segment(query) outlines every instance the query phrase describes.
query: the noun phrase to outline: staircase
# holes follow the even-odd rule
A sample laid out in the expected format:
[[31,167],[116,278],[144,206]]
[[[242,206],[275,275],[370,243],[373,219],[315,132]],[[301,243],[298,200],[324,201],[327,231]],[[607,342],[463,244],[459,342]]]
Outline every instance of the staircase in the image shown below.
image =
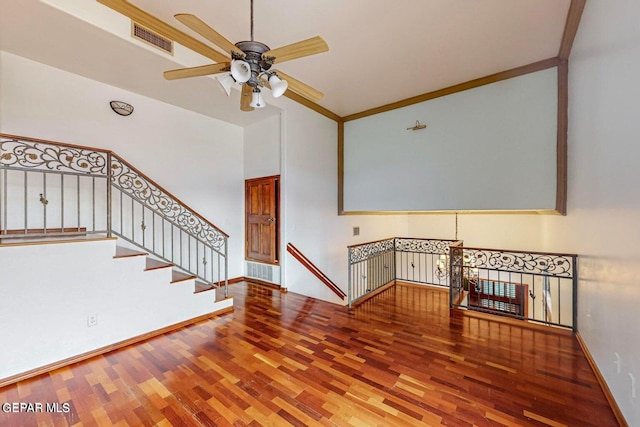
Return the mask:
[[227,247],[228,235],[168,191],[118,155],[110,151],[34,139],[0,133],[0,243],[16,239],[42,239],[87,236],[117,236],[127,245],[137,247],[155,259],[170,264],[180,272],[197,278],[197,290],[203,291],[222,285],[227,296]]
[[[201,280],[195,275],[184,272],[177,268],[174,264],[158,260],[152,257],[146,252],[122,246],[116,246],[116,251],[114,259],[118,259],[132,257],[145,257],[145,267],[144,271],[150,271],[164,269],[171,269],[171,284],[193,284],[194,288],[194,293],[199,293],[218,289],[215,284],[206,282]],[[216,291],[216,300],[224,299],[224,297],[220,298]]]
[[0,341],[6,344],[0,355],[0,386],[50,370],[166,331],[232,309],[233,301],[228,295],[227,251],[228,235],[127,162],[110,151],[0,134],[0,322]]

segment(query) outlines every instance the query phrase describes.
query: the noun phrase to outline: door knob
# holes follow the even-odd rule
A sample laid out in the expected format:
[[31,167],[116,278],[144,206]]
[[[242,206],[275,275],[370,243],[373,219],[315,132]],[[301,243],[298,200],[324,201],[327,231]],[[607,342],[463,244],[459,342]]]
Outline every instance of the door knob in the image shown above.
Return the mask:
[[277,220],[275,219],[277,218],[271,217],[266,221],[271,222],[273,222]]

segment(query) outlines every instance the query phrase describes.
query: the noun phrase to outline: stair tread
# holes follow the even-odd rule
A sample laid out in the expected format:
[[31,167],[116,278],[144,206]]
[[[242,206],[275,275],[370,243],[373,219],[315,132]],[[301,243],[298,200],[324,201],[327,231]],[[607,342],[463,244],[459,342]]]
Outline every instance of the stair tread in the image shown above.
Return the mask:
[[116,246],[116,253],[114,257],[115,258],[121,258],[139,256],[145,256],[149,253],[142,251],[128,248],[119,246]]
[[208,291],[216,289],[216,286],[210,283],[204,282],[200,280],[196,280],[194,293],[199,293]]
[[145,271],[155,270],[157,269],[173,267],[174,266],[173,264],[151,258],[148,257],[146,261],[146,266]]
[[172,273],[172,279],[171,283],[177,283],[193,279],[197,278],[196,277],[195,275],[188,274],[173,270]]

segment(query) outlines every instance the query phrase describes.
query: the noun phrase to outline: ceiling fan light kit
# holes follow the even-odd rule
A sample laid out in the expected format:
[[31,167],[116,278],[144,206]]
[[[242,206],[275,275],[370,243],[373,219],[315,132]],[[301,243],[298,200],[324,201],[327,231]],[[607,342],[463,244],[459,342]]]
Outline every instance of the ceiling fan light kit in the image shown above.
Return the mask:
[[[261,89],[265,87],[270,88],[275,99],[289,91],[312,102],[319,102],[323,96],[321,92],[280,71],[270,69],[275,63],[279,64],[287,61],[328,51],[327,43],[319,36],[314,37],[271,50],[267,45],[253,40],[253,0],[251,0],[251,40],[232,43],[193,14],[174,14],[176,19],[226,53],[220,62],[215,55],[214,64],[164,71],[165,79],[170,80],[226,73],[217,79],[227,95],[230,95],[231,88],[237,81],[241,86],[241,111],[249,111],[264,107],[265,104]],[[172,33],[175,42],[191,48],[198,53],[203,53],[199,48],[192,48],[196,40],[133,5],[128,0],[97,0],[103,4],[135,21],[142,20],[148,24]],[[229,62],[223,61],[225,55]]]

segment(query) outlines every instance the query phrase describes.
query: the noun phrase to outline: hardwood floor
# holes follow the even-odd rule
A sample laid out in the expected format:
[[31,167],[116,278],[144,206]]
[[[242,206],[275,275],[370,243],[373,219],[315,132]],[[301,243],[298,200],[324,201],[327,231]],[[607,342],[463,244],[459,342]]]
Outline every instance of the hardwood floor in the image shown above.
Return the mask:
[[[343,307],[250,284],[239,283],[229,287],[234,298],[236,311],[96,358],[0,389],[0,426],[71,425],[144,425],[203,426],[314,425],[395,426],[445,425],[452,426],[613,426],[618,425],[575,338],[466,316],[449,317],[448,294],[439,290],[397,285],[350,312]],[[58,403],[58,412],[7,413],[13,403]]]

